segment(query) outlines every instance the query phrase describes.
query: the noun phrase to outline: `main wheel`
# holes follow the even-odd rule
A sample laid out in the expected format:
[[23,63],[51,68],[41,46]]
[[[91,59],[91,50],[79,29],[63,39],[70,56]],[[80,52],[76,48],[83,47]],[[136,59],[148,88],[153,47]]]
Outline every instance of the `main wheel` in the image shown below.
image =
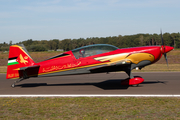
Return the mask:
[[14,88],[15,86],[15,84],[12,84],[11,87]]

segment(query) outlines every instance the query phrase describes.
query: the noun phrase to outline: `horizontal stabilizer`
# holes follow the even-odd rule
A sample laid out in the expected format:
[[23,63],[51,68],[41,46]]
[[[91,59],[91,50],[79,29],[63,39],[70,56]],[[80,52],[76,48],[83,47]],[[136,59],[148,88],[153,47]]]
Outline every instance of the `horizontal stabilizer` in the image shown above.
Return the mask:
[[40,65],[32,65],[34,66],[23,67],[18,70],[24,70],[33,68],[40,67]]
[[25,79],[31,77],[37,77],[38,76],[39,68],[41,66],[37,65],[32,65],[34,66],[24,67],[20,68],[19,71],[19,78],[24,78]]

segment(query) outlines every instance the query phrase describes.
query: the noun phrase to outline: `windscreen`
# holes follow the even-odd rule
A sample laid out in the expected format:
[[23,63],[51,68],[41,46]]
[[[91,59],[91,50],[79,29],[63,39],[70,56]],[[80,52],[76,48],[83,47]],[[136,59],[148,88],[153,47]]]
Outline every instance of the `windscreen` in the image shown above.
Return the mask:
[[118,49],[118,48],[112,45],[104,44],[93,44],[95,45],[90,45],[82,47],[72,50],[73,53],[76,58],[77,59],[85,57],[89,57],[90,56],[99,54],[108,52],[113,51],[117,49]]

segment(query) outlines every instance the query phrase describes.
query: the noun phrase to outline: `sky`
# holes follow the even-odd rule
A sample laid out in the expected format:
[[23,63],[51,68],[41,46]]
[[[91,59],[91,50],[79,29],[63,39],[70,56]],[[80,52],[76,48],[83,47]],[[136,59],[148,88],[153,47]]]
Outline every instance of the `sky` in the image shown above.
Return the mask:
[[48,40],[57,39],[61,40],[66,39],[76,39],[80,38],[101,37],[105,37],[123,35],[131,35],[140,33],[159,34],[161,28],[163,32],[174,33],[180,32],[180,0],[0,0],[0,43],[4,42],[8,43],[11,41],[15,43],[23,41],[30,39],[37,40]]

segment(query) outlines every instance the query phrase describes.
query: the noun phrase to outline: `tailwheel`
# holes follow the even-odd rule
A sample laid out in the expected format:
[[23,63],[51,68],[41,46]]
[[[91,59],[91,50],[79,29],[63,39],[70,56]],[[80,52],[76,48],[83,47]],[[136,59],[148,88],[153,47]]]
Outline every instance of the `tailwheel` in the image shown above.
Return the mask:
[[20,79],[16,81],[14,81],[14,82],[11,86],[13,89],[15,86],[15,84],[20,82],[26,78],[21,78],[23,79]]
[[12,84],[11,87],[14,88],[15,86],[15,84]]

